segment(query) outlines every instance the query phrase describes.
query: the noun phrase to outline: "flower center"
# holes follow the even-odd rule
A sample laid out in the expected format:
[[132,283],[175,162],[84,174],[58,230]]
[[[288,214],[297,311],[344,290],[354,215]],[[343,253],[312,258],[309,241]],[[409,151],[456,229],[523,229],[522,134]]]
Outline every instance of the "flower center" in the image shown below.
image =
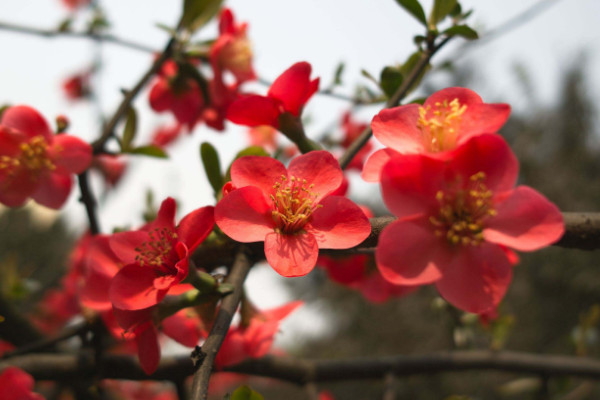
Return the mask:
[[250,41],[244,37],[236,38],[223,47],[220,57],[221,65],[226,69],[235,73],[243,73],[251,70],[251,63],[253,54]]
[[134,249],[138,254],[135,258],[141,267],[148,266],[169,272],[177,261],[177,257],[175,253],[173,243],[179,236],[166,227],[152,229],[149,233],[150,240],[141,244],[141,246]]
[[[430,152],[440,152],[454,148],[456,144],[457,129],[467,108],[466,104],[461,106],[459,100],[456,98],[448,103],[447,100],[435,103],[434,108],[430,106],[419,108],[419,118],[417,124],[422,133],[423,142],[426,148]],[[430,112],[434,115],[428,119],[427,116]]]
[[483,234],[484,222],[488,217],[496,215],[496,211],[493,207],[492,200],[493,193],[484,185],[485,173],[479,172],[470,177],[467,187],[452,193],[448,193],[441,190],[437,192],[436,197],[440,206],[437,216],[431,216],[429,220],[434,227],[436,236],[445,238],[451,245],[478,246],[483,240]]
[[307,181],[299,179],[293,176],[288,179],[283,174],[280,178],[281,182],[277,182],[272,186],[276,193],[270,195],[273,205],[272,217],[276,225],[276,231],[280,233],[291,234],[298,232],[303,228],[310,218],[314,210],[322,206],[318,204],[314,204],[318,194],[311,191],[315,184],[307,185]]
[[47,151],[48,145],[46,139],[42,136],[34,136],[30,141],[19,144],[20,152],[16,157],[4,156],[0,156],[0,170],[6,170],[9,176],[14,175],[19,168],[27,169],[31,174],[31,178],[35,179],[41,175],[44,171],[53,171],[56,167]]

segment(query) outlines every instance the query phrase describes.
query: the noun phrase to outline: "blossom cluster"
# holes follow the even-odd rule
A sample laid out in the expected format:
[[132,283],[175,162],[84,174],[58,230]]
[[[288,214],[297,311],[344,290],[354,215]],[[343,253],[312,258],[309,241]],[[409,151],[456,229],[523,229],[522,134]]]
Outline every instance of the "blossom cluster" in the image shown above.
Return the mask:
[[[319,266],[331,280],[361,292],[367,300],[377,303],[413,293],[420,286],[433,284],[445,301],[466,312],[492,316],[509,288],[518,251],[534,251],[556,242],[564,233],[562,214],[554,204],[530,187],[517,185],[519,166],[512,149],[498,132],[510,116],[508,104],[487,104],[470,89],[456,87],[439,90],[420,104],[409,104],[382,110],[371,121],[372,134],[383,146],[372,152],[377,144],[370,140],[354,154],[344,172],[336,156],[362,138],[368,126],[347,112],[341,117],[342,138],[325,151],[305,136],[302,115],[305,105],[319,89],[319,78],[311,78],[312,68],[308,62],[296,62],[275,79],[265,95],[243,92],[243,84],[256,78],[246,23],[237,23],[231,10],[225,9],[219,13],[219,36],[200,57],[178,52],[162,64],[149,88],[149,104],[154,111],[174,114],[174,125],[157,129],[150,145],[162,149],[201,123],[217,131],[224,130],[226,121],[252,128],[254,144],[264,147],[259,154],[236,157],[224,177],[219,170],[215,191],[216,204],[196,208],[177,222],[177,203],[171,196],[163,200],[157,212],[142,226],[106,234],[90,231],[81,237],[71,255],[68,273],[61,279],[60,288],[48,291],[41,305],[30,315],[38,329],[52,334],[80,313],[89,321],[102,321],[114,340],[113,351],[137,353],[141,367],[149,376],[159,368],[162,341],[167,337],[190,349],[202,344],[213,327],[222,296],[228,295],[227,284],[216,271],[207,269],[193,255],[200,247],[263,243],[252,247],[253,257],[264,260],[282,277],[303,277]],[[59,116],[55,133],[37,110],[23,105],[5,108],[0,118],[0,204],[19,208],[30,199],[53,210],[63,207],[71,191],[75,176],[95,167],[111,186],[117,183],[127,167],[121,157],[67,133],[68,119]],[[268,354],[281,321],[302,304],[298,300],[270,310],[259,310],[243,295],[236,325],[230,327],[215,361],[216,370]],[[347,192],[358,171],[364,181],[379,184],[383,202],[395,219],[380,232],[375,250],[363,247],[372,233],[373,212],[349,199]],[[0,373],[0,386],[11,385],[18,399],[38,399],[31,376],[13,367]],[[105,387],[128,398],[172,398],[158,389],[109,383]],[[66,81],[62,87],[71,101],[86,97],[91,91],[89,70]],[[292,141],[303,154],[278,147],[279,132]],[[88,1],[62,1],[73,11]],[[130,152],[129,143],[119,139],[122,153]],[[209,80],[202,75],[203,68],[213,72]],[[354,249],[341,255],[333,250]],[[320,398],[333,398],[325,392]]]

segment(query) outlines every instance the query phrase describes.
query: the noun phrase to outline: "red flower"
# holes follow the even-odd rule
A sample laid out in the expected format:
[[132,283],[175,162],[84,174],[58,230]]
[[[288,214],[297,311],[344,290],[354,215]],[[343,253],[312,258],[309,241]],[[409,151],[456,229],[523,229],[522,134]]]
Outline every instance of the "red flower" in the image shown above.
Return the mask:
[[177,63],[173,60],[169,60],[164,63],[154,84],[150,91],[149,100],[151,108],[158,112],[171,111],[179,123],[186,125],[191,129],[198,121],[202,114],[204,106],[204,99],[196,81],[189,77],[183,75],[179,70]]
[[489,134],[473,137],[455,150],[447,160],[420,155],[406,155],[394,158],[385,165],[381,175],[383,199],[389,210],[399,218],[382,231],[376,253],[377,265],[385,278],[396,284],[411,285],[435,284],[442,297],[457,307],[468,312],[481,313],[498,305],[505,293],[512,278],[511,257],[507,247],[522,251],[537,250],[558,240],[564,232],[562,215],[555,205],[531,188],[524,186],[513,188],[518,174],[518,163],[507,144],[499,135]]
[[14,367],[9,367],[0,372],[0,387],[2,391],[2,400],[44,400],[44,397],[38,394],[32,392],[34,385],[34,380],[30,375],[18,368]]
[[271,126],[264,125],[253,127],[248,130],[250,145],[255,146],[259,146],[264,148],[269,151],[274,151],[277,147],[276,136],[277,138],[277,130]]
[[247,358],[259,358],[265,356],[269,351],[273,343],[275,334],[279,331],[280,322],[296,309],[303,304],[301,301],[296,301],[274,309],[255,313],[246,326],[242,325],[230,329],[216,357],[215,362],[216,367],[220,369],[227,366],[237,364]]
[[230,192],[216,206],[215,219],[218,226],[230,237],[241,242],[265,241],[265,253],[267,261],[280,274],[287,277],[306,275],[313,269],[317,260],[319,247],[339,249],[352,247],[363,241],[370,234],[370,223],[360,208],[347,198],[329,195],[342,183],[342,172],[336,160],[327,151],[313,151],[293,159],[287,169],[278,161],[269,157],[248,156],[236,160],[231,167],[232,184],[236,189]]
[[171,144],[178,139],[182,131],[181,126],[178,122],[177,124],[169,126],[164,126],[159,128],[155,131],[151,140],[151,144],[162,149]]
[[223,70],[230,71],[235,77],[238,83],[239,83],[257,78],[252,67],[252,52],[250,44],[246,34],[247,24],[235,24],[234,15],[230,9],[226,8],[220,13],[219,28],[219,37],[212,46],[210,52],[210,60],[216,77],[221,75]]
[[441,90],[431,95],[422,106],[415,104],[410,104],[383,110],[375,116],[371,124],[373,135],[387,147],[376,152],[366,161],[362,175],[366,181],[379,182],[381,170],[387,161],[398,154],[426,153],[436,157],[448,157],[449,151],[476,135],[497,132],[507,120],[511,107],[507,104],[487,104],[474,92],[466,88],[454,87]]
[[284,113],[289,113],[298,119],[305,104],[318,89],[319,79],[310,80],[311,66],[308,62],[298,62],[285,71],[274,81],[269,90],[267,96],[251,95],[243,97],[231,104],[227,113],[227,119],[237,124],[251,126],[269,125],[279,129],[279,117]]
[[87,6],[90,2],[92,0],[61,0],[64,6],[72,10],[74,10],[81,7]]
[[114,277],[110,285],[109,296],[114,307],[125,310],[138,310],[153,306],[159,302],[187,276],[189,267],[189,256],[212,230],[214,222],[213,215],[213,207],[203,207],[192,212],[182,219],[177,227],[174,222],[176,208],[175,199],[167,198],[162,204],[155,220],[140,230],[117,233],[111,237],[110,247],[125,265]]
[[62,86],[63,91],[68,100],[77,100],[82,99],[88,96],[90,92],[90,73],[88,70],[87,72],[79,73],[73,75],[63,81]]
[[64,134],[53,135],[46,121],[36,110],[27,106],[15,106],[7,109],[0,120],[0,203],[10,207],[22,206],[30,196],[38,203],[47,207],[57,209],[63,205],[69,195],[72,185],[72,174],[80,174],[90,165],[92,154],[91,146],[76,137]]
[[124,174],[127,168],[127,163],[122,157],[108,154],[99,154],[92,159],[92,167],[101,173],[101,174],[109,186],[115,186],[120,180]]

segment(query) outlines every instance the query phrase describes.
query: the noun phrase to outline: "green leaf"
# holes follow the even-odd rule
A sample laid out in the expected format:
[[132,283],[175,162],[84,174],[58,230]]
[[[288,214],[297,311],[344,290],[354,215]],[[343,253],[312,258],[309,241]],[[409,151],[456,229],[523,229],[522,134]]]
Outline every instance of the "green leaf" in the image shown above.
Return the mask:
[[[422,51],[417,51],[411,55],[407,60],[402,66],[400,70],[405,78],[409,76],[412,71],[415,67],[422,55]],[[417,87],[426,73],[431,67],[429,63],[421,72],[414,81],[411,87],[408,89],[407,94],[409,93]]]
[[376,78],[367,71],[363,69],[362,68],[361,73],[362,75],[376,84],[379,85],[379,84]]
[[128,153],[136,155],[143,155],[158,158],[168,158],[167,154],[160,148],[156,146],[152,145],[147,145],[131,149]]
[[344,71],[345,67],[345,63],[341,62],[340,62],[337,67],[335,72],[334,79],[334,85],[341,85],[342,83],[342,75]]
[[264,400],[263,396],[258,393],[247,386],[241,386],[234,391],[231,395],[230,400]]
[[215,16],[221,7],[223,0],[184,0],[183,7],[183,12],[179,26],[193,32],[203,26]]
[[223,177],[221,174],[221,170],[219,157],[217,152],[215,148],[208,142],[203,142],[200,147],[200,153],[202,162],[208,179],[215,193],[215,194],[219,193],[224,183],[223,181]]
[[458,4],[457,0],[435,0],[430,16],[430,24],[432,28],[435,28],[439,22],[440,22],[448,15],[453,12],[457,5]]
[[456,25],[447,29],[442,33],[448,36],[460,36],[468,40],[478,39],[478,35],[476,31],[466,25]]
[[122,151],[127,152],[131,150],[131,145],[135,137],[137,129],[137,115],[135,109],[132,107],[130,107],[127,112],[127,118],[124,129],[123,136],[121,141],[121,145]]
[[[239,158],[246,156],[265,156],[269,157],[270,156],[262,147],[258,146],[251,146],[239,151],[232,162],[232,163]],[[231,169],[231,164],[228,169],[225,177],[224,182],[229,182],[231,179],[230,171]]]
[[387,97],[392,97],[396,91],[403,81],[403,75],[398,67],[386,66],[382,71],[380,77],[380,86],[383,91]]
[[396,0],[396,2],[414,17],[425,26],[427,26],[427,22],[425,14],[423,9],[418,0]]
[[162,30],[166,32],[172,37],[176,37],[177,33],[177,30],[165,24],[160,23],[156,23],[155,26]]

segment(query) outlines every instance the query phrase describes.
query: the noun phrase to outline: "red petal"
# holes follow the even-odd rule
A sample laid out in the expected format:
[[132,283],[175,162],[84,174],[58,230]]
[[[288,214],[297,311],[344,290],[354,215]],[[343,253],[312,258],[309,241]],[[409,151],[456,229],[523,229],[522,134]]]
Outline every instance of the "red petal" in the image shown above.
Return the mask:
[[50,156],[56,165],[63,168],[71,173],[79,174],[89,167],[92,159],[92,149],[90,145],[82,140],[74,136],[63,134],[55,136],[52,146],[49,149]]
[[513,188],[518,176],[518,161],[509,146],[501,136],[494,134],[484,134],[482,135],[473,137],[452,152],[453,157],[452,168],[460,175],[467,179],[471,176],[479,172],[484,172],[486,177],[485,182],[486,187],[494,192],[502,192]]
[[293,301],[286,304],[280,307],[279,307],[261,312],[260,315],[268,320],[273,320],[280,321],[284,319],[291,313],[304,304],[304,301]]
[[328,151],[311,151],[292,160],[289,165],[287,174],[288,178],[294,177],[306,180],[306,186],[312,186],[309,190],[317,195],[313,202],[318,203],[326,196],[338,188],[342,184],[343,178],[343,174],[337,161]]
[[52,142],[53,136],[52,132],[48,124],[42,115],[36,110],[27,106],[13,106],[5,110],[0,121],[0,125],[12,128],[25,134],[30,139],[36,136],[43,136],[48,142]]
[[268,92],[268,96],[280,100],[283,104],[285,110],[297,117],[305,103],[318,87],[318,82],[310,81],[311,65],[306,62],[298,62],[282,73],[273,83]]
[[186,245],[189,252],[193,252],[200,243],[209,235],[213,228],[214,224],[214,207],[208,206],[193,211],[183,218],[177,228],[178,239]]
[[159,364],[160,358],[160,348],[158,340],[158,333],[156,328],[149,322],[148,326],[136,333],[136,342],[138,350],[138,357],[142,368],[147,375],[149,375],[155,372]]
[[380,149],[371,155],[365,162],[361,175],[363,179],[368,182],[379,182],[381,179],[381,171],[386,163],[395,156],[400,155],[396,151],[389,149]]
[[176,202],[173,198],[169,197],[162,201],[160,208],[157,213],[157,217],[151,224],[152,228],[159,228],[166,227],[172,230],[176,229],[175,228]]
[[134,249],[140,248],[144,242],[150,241],[150,238],[147,231],[137,231],[133,231],[121,232],[114,234],[110,237],[110,248],[123,264],[131,264],[136,262],[136,257],[138,256],[139,252]]
[[223,232],[235,240],[241,242],[247,243],[261,241],[265,240],[265,236],[274,231],[274,222],[271,215],[272,210],[271,205],[266,202],[262,191],[258,187],[249,186],[240,189],[236,189],[227,195],[216,205],[215,212],[215,222]]
[[68,175],[57,173],[53,173],[44,178],[40,179],[39,184],[32,196],[33,199],[38,203],[44,206],[54,209],[58,209],[62,207],[66,201],[70,193],[73,181],[70,175]]
[[274,192],[273,186],[278,182],[281,182],[281,177],[287,177],[287,170],[281,162],[271,157],[253,156],[246,156],[235,160],[231,168],[231,176],[233,184],[237,188],[241,188],[247,186],[254,186],[258,188],[267,196]]
[[504,124],[508,118],[511,110],[509,104],[485,104],[484,103],[474,105],[468,108],[462,117],[459,129],[459,143],[463,142],[472,136],[485,133],[496,133]]
[[434,235],[433,229],[429,226],[427,220],[399,220],[387,226],[380,235],[375,257],[378,268],[385,279],[397,285],[421,285],[428,284],[438,281],[442,276],[442,266],[444,259],[447,255],[442,240]]
[[155,111],[160,112],[165,111],[170,109],[175,102],[175,96],[167,80],[163,78],[159,78],[154,85],[151,90],[149,96],[149,101],[151,108]]
[[138,310],[147,308],[157,304],[166,294],[165,290],[157,290],[154,286],[154,282],[156,275],[152,268],[148,267],[142,267],[136,264],[129,264],[122,268],[115,276],[112,281],[109,291],[109,298],[114,307],[124,310]]
[[519,186],[514,190],[501,195],[497,200],[495,207],[497,215],[489,219],[483,232],[485,240],[504,245],[522,251],[533,251],[549,245],[557,241],[564,233],[564,224],[561,212],[555,205],[535,190],[526,186]]
[[305,226],[305,230],[314,236],[318,244],[319,248],[336,249],[345,249],[355,246],[359,244],[368,237],[371,231],[371,226],[368,219],[360,208],[350,200],[341,196],[328,196],[319,203],[322,207],[315,210],[312,215],[309,223]]
[[381,187],[383,200],[389,210],[395,215],[401,218],[407,216],[424,213],[429,215],[439,208],[439,204],[436,199],[436,193],[444,187],[444,173],[446,169],[446,163],[441,160],[421,155],[401,155],[389,161],[385,166],[381,174]]
[[224,8],[221,12],[219,19],[219,34],[228,33],[232,33],[235,31],[234,18],[232,11],[228,8]]
[[423,144],[421,131],[418,129],[417,124],[419,117],[419,111],[420,105],[416,104],[410,104],[383,110],[373,118],[371,125],[373,131],[373,135],[383,144],[400,153],[421,153],[425,151]]
[[450,87],[438,91],[432,94],[424,103],[424,107],[430,106],[435,109],[436,103],[443,103],[445,100],[449,103],[455,99],[457,99],[461,106],[466,105],[468,111],[470,107],[483,103],[481,97],[476,93],[470,89],[459,87]]
[[238,124],[252,127],[264,125],[268,125],[277,128],[279,125],[278,118],[281,113],[278,100],[258,95],[251,95],[237,100],[230,105],[227,111],[226,118],[232,122]]
[[481,313],[497,306],[502,299],[512,278],[512,267],[504,252],[499,246],[483,242],[480,246],[457,248],[455,256],[445,265],[442,279],[436,282],[436,286],[442,297],[459,309],[473,313]]
[[186,347],[193,347],[197,345],[202,336],[202,331],[200,327],[201,323],[196,315],[191,313],[189,316],[186,310],[182,310],[162,321],[163,332],[168,336]]
[[318,256],[318,246],[314,237],[308,233],[303,233],[288,235],[272,232],[267,235],[265,239],[265,253],[267,261],[276,272],[283,276],[288,277],[303,276],[309,273],[315,267]]
[[2,174],[0,169],[0,203],[1,203],[9,207],[17,207],[22,206],[38,187],[38,180],[33,178],[26,169],[18,169],[13,176],[9,176]]

